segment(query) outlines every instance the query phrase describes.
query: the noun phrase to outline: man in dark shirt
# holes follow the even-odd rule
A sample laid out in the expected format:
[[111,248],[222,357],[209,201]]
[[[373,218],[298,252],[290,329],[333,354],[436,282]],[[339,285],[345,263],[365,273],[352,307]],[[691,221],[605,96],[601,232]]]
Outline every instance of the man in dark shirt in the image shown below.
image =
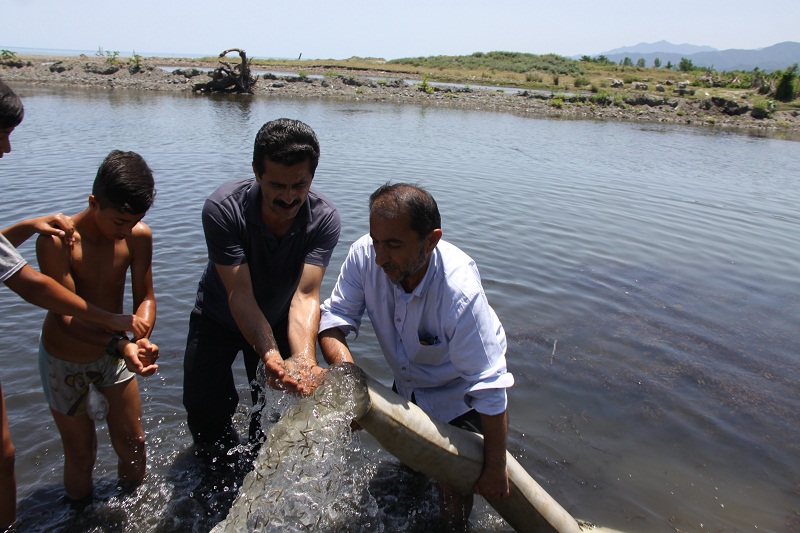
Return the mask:
[[[202,219],[210,259],[199,283],[195,307],[192,311],[184,361],[184,404],[189,428],[196,444],[229,447],[238,444],[238,436],[231,422],[238,400],[231,367],[238,352],[242,350],[249,382],[254,383],[258,361],[264,361],[268,384],[273,387],[301,393],[310,392],[323,369],[317,366],[315,347],[319,324],[320,284],[341,231],[338,211],[324,195],[310,188],[319,159],[319,144],[313,130],[297,120],[279,119],[265,124],[256,136],[252,163],[255,177],[229,181],[221,185],[205,202]],[[252,416],[249,437],[254,440],[259,434],[259,416]],[[257,401],[258,389],[251,387],[253,403]]]

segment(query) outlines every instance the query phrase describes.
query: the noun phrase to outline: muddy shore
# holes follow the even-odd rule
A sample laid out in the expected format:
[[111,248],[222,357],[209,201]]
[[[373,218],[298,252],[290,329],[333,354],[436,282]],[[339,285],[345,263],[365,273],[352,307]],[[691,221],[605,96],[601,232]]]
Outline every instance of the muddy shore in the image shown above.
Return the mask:
[[[514,113],[523,116],[571,119],[585,119],[674,124],[720,129],[800,141],[800,112],[780,110],[763,118],[744,101],[736,101],[732,98],[703,98],[701,88],[699,97],[686,98],[662,92],[629,90],[615,93],[614,100],[603,103],[590,101],[590,92],[583,95],[545,91],[508,90],[470,86],[449,86],[432,84],[426,92],[418,76],[378,70],[317,69],[311,68],[296,71],[289,67],[253,66],[256,72],[266,71],[275,74],[259,75],[253,97],[321,98],[368,102],[404,103],[464,109]],[[110,64],[105,58],[84,56],[73,57],[19,56],[16,63],[21,66],[0,65],[0,77],[12,86],[19,85],[77,86],[154,91],[178,91],[193,92],[195,85],[209,81],[208,71],[220,65],[216,62],[205,62],[195,59],[142,58],[137,71],[126,57]]]

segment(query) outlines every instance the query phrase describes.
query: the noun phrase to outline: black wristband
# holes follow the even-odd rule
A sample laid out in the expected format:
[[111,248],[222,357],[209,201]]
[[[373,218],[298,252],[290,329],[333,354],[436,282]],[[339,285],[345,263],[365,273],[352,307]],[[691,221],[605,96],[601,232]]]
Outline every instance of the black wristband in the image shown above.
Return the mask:
[[127,336],[119,334],[114,334],[111,339],[106,346],[106,351],[107,355],[114,357],[120,358],[121,356],[117,348],[119,341],[123,340],[129,340]]

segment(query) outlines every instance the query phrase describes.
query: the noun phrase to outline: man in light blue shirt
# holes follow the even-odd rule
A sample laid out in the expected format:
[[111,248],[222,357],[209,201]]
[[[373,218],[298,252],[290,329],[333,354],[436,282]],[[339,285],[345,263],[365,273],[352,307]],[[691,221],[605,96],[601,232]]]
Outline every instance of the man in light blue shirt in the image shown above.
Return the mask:
[[[505,459],[508,421],[506,388],[513,385],[513,377],[505,368],[506,339],[502,325],[487,301],[476,265],[468,255],[442,239],[441,220],[436,202],[427,191],[412,185],[400,183],[383,185],[370,196],[370,234],[362,237],[351,246],[332,294],[322,305],[319,340],[323,355],[329,364],[343,361],[354,362],[345,338],[351,332],[358,333],[363,313],[367,312],[385,357],[394,374],[394,387],[400,395],[412,401],[433,417],[457,426],[482,432],[485,436],[484,467],[474,489],[476,493],[492,498],[508,497],[509,489]],[[451,487],[441,486],[442,514],[452,531],[466,528],[472,505],[472,495],[461,495]]]

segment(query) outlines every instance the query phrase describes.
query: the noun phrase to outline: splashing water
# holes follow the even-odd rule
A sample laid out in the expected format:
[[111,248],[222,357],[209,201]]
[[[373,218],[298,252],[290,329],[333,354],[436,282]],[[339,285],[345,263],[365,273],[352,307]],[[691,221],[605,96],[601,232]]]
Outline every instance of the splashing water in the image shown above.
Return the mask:
[[[255,463],[255,467],[245,478],[239,494],[225,520],[214,528],[213,532],[270,531],[346,530],[357,522],[362,531],[380,531],[384,528],[369,518],[379,514],[376,502],[366,488],[364,468],[357,473],[351,457],[360,451],[354,446],[350,424],[354,414],[354,394],[355,380],[334,368],[329,371],[324,384],[310,397],[301,399],[289,407],[278,422],[273,425]],[[265,396],[280,395],[286,397],[285,393],[266,391]]]

